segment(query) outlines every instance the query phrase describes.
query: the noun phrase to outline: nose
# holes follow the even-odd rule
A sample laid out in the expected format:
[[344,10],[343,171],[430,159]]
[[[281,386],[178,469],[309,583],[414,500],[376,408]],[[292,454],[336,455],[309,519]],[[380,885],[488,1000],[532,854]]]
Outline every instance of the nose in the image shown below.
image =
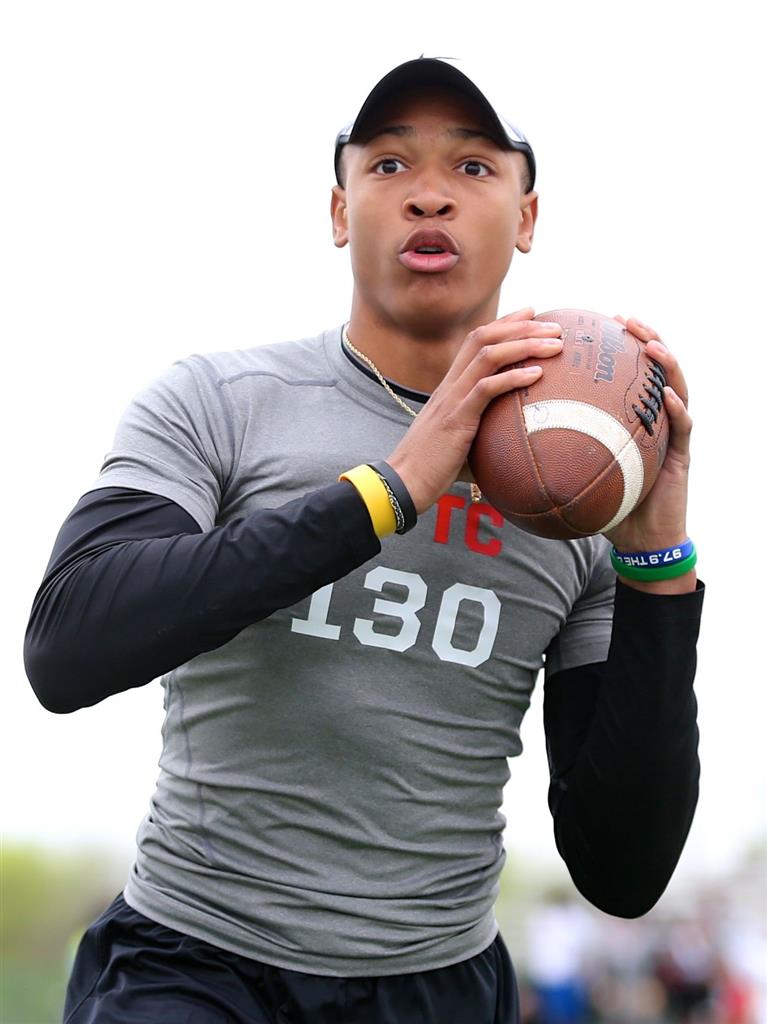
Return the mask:
[[455,200],[447,189],[445,184],[440,175],[433,172],[428,174],[424,173],[414,180],[412,189],[404,201],[404,210],[406,217],[415,219],[423,217],[437,217],[448,218],[455,214],[456,206]]

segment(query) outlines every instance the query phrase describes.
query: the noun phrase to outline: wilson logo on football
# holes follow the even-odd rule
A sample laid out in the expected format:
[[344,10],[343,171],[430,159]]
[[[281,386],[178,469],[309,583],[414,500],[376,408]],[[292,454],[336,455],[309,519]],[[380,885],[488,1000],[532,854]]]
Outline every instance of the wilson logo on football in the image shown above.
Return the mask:
[[597,366],[594,376],[595,381],[613,382],[615,373],[615,358],[617,354],[625,351],[625,332],[618,324],[604,319],[602,323],[602,332],[597,359]]

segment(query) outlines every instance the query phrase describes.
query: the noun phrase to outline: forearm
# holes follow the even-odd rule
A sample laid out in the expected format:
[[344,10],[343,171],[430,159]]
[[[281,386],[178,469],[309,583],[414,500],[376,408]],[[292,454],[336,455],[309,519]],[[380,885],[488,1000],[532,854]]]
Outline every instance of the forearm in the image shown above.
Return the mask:
[[[112,510],[103,523],[95,522],[89,500],[106,502],[109,496],[99,491],[86,496],[62,529],[49,569],[34,602],[25,642],[25,665],[35,693],[46,708],[61,713],[97,703],[107,696],[145,683],[200,654],[226,643],[245,627],[305,597],[319,587],[344,576],[380,550],[367,511],[350,484],[334,484],[273,510],[263,510],[204,533],[181,508],[163,499],[141,503],[141,491],[131,503],[130,492],[113,492],[112,497],[128,501],[124,510]],[[147,530],[171,535],[145,537]]]
[[[550,799],[557,845],[580,892],[601,909],[619,916],[634,917],[646,912],[662,894],[678,861],[692,821],[698,795],[697,706],[692,687],[696,665],[696,649],[703,590],[672,596],[646,594],[618,583],[610,654],[593,698],[593,713],[575,758],[549,750],[553,762]],[[547,697],[547,735],[557,736],[565,703],[553,700],[554,693]]]

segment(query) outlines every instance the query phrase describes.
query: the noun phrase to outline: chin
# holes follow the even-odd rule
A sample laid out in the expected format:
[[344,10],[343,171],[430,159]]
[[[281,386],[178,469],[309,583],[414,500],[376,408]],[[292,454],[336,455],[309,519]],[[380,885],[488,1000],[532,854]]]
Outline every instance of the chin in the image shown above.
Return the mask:
[[[395,319],[398,326],[414,336],[426,339],[442,340],[453,333],[458,325],[467,322],[465,311],[422,308],[409,308],[399,312]],[[466,326],[466,334],[472,328]]]
[[447,290],[435,291],[431,294],[411,295],[398,304],[397,319],[401,324],[406,324],[419,333],[443,334],[452,330],[459,324],[466,325],[466,333],[479,323],[489,322],[497,317],[498,296],[484,296],[480,298],[450,294]]

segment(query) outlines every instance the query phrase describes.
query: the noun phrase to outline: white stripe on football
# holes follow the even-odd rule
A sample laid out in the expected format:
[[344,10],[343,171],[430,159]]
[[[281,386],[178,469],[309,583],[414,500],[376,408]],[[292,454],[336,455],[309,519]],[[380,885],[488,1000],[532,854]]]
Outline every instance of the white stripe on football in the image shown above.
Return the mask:
[[628,430],[611,415],[598,407],[582,402],[567,400],[549,400],[528,404],[523,407],[526,428],[529,435],[549,429],[569,429],[588,435],[601,443],[610,451],[621,468],[624,484],[623,498],[617,512],[610,521],[602,527],[602,531],[610,530],[620,523],[637,505],[644,485],[644,474],[642,457],[637,446]]

